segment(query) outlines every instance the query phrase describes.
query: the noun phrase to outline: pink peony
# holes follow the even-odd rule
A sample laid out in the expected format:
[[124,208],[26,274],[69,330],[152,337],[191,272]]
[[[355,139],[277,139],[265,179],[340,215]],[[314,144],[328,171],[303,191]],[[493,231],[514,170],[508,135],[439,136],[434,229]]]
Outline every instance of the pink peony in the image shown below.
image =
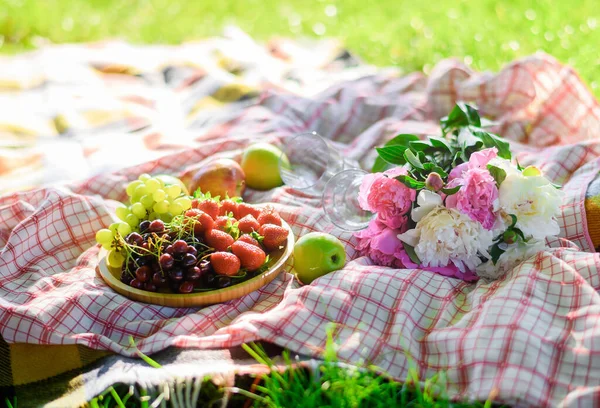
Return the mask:
[[452,180],[456,178],[460,178],[462,174],[469,169],[480,168],[486,168],[487,164],[493,159],[497,157],[497,148],[493,147],[476,152],[471,155],[468,162],[460,164],[452,170],[449,174],[449,180]]
[[495,208],[498,203],[498,190],[495,180],[490,174],[488,170],[477,168],[467,170],[461,176],[461,178],[454,179],[448,185],[448,189],[460,185],[462,186],[458,192],[446,198],[446,207],[456,209],[462,213],[467,215],[473,220],[481,223],[484,228],[490,230],[492,229],[496,221]]
[[402,243],[397,236],[402,231],[390,229],[384,224],[374,219],[369,224],[368,228],[355,234],[359,241],[356,247],[361,256],[367,256],[377,265],[392,267],[403,267],[397,258],[403,249]]
[[[447,184],[447,188],[452,188],[458,186],[462,186],[458,192],[447,197],[445,202],[447,208],[454,208],[467,215],[473,220],[481,223],[484,228],[491,230],[495,224],[496,218],[495,210],[498,204],[499,193],[494,179],[486,168],[487,163],[497,155],[497,148],[491,148],[472,154],[469,162],[459,166],[454,169],[453,172],[463,166],[459,175],[455,174],[453,179],[450,173],[451,182]],[[467,164],[466,169],[463,165]]]
[[390,228],[395,229],[401,228],[407,221],[406,215],[411,209],[416,196],[416,191],[407,187],[395,179],[398,175],[407,174],[406,169],[400,167],[381,173],[370,174],[364,177],[363,181],[360,188],[358,200],[361,208],[378,214],[376,219]]

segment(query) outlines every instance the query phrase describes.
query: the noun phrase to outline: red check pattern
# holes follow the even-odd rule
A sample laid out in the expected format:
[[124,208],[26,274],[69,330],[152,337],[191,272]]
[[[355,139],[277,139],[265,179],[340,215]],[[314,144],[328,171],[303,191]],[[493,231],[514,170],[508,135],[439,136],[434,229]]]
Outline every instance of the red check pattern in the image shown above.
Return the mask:
[[[367,360],[399,378],[406,374],[411,358],[423,376],[445,370],[453,393],[462,398],[486,399],[491,396],[502,402],[530,407],[591,406],[600,399],[600,275],[600,255],[595,253],[587,230],[584,204],[585,190],[600,168],[600,142],[596,134],[600,126],[600,107],[573,71],[543,54],[514,62],[496,75],[475,73],[455,61],[442,61],[427,79],[419,73],[399,78],[384,73],[337,85],[311,98],[273,90],[264,93],[258,102],[214,122],[194,147],[109,174],[102,174],[64,188],[47,188],[0,196],[0,332],[5,341],[44,344],[79,344],[133,356],[126,339],[134,335],[142,352],[151,353],[170,347],[222,348],[262,339],[304,354],[319,355],[326,341],[326,328],[334,322],[341,358],[350,361]],[[94,231],[110,223],[114,199],[124,199],[124,184],[143,172],[183,174],[214,153],[235,157],[243,147],[257,139],[281,144],[296,133],[315,130],[337,143],[346,153],[366,166],[373,162],[373,148],[399,132],[425,135],[435,132],[438,118],[448,112],[458,98],[477,102],[483,112],[497,120],[496,131],[513,140],[521,165],[538,164],[552,179],[563,184],[566,195],[560,219],[561,234],[546,251],[520,265],[496,282],[471,284],[418,270],[398,270],[375,266],[366,258],[356,258],[352,235],[335,229],[324,217],[319,201],[284,187],[266,192],[248,192],[246,199],[252,202],[273,201],[298,237],[315,230],[333,233],[344,242],[350,261],[345,268],[301,288],[287,272],[262,289],[237,300],[201,309],[177,309],[136,303],[113,292],[93,271],[98,261],[98,248],[94,246]],[[293,259],[285,269],[293,271]]]

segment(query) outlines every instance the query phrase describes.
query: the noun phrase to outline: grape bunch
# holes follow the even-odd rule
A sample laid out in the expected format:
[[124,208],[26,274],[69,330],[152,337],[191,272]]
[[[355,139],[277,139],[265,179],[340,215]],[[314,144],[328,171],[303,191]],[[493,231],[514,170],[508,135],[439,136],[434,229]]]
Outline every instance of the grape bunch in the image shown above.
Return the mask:
[[169,230],[162,220],[146,221],[140,224],[140,232],[132,232],[125,239],[128,252],[128,261],[121,267],[121,281],[135,288],[153,292],[160,291],[168,291],[176,293],[190,293],[196,289],[206,289],[223,288],[231,285],[232,279],[226,276],[217,276],[213,269],[209,260],[210,248],[192,235],[181,236],[181,231]]
[[124,260],[123,246],[122,242],[124,237],[128,236],[131,232],[139,232],[140,221],[160,219],[165,222],[171,221],[173,217],[181,214],[191,207],[191,199],[183,189],[181,185],[176,183],[170,184],[165,183],[161,177],[153,177],[147,174],[141,174],[138,179],[129,183],[126,188],[126,192],[130,199],[130,206],[122,205],[116,208],[116,215],[122,221],[111,224],[108,229],[101,229],[96,234],[96,240],[105,249],[109,251],[107,260],[112,267],[120,267]]

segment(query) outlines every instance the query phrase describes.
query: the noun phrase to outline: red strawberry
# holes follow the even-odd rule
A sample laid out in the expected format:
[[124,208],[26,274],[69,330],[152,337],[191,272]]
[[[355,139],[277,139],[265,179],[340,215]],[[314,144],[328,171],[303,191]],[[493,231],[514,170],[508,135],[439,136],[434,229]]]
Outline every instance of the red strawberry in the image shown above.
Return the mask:
[[236,214],[238,205],[236,202],[228,199],[226,200],[222,200],[220,204],[219,215],[226,215],[230,213]]
[[241,266],[249,271],[253,271],[259,268],[264,264],[266,257],[265,252],[260,248],[248,243],[237,240],[231,247],[232,252],[240,259]]
[[218,274],[222,275],[231,276],[237,274],[240,268],[241,263],[239,258],[235,255],[231,253],[227,252],[216,252],[211,254],[210,258],[210,262],[214,271]]
[[239,220],[239,222],[238,227],[241,233],[245,233],[248,234],[254,231],[258,231],[260,227],[260,225],[256,219],[250,214],[249,214]]
[[271,224],[266,224],[261,226],[258,233],[264,237],[262,244],[267,251],[272,251],[277,249],[284,244],[287,239],[289,231],[285,228]]
[[280,226],[282,225],[282,221],[280,216],[273,207],[267,205],[261,212],[261,214],[257,217],[257,221],[262,225],[269,224]]
[[201,210],[211,216],[214,220],[218,217],[219,213],[219,205],[216,201],[210,200],[204,200],[200,201],[197,199],[192,200],[192,208],[196,208]]
[[213,229],[206,232],[205,237],[205,242],[209,247],[213,248],[217,251],[225,251],[235,242],[232,236],[227,233],[223,231],[217,229]]
[[260,244],[259,243],[256,239],[249,235],[246,234],[241,236],[238,239],[238,241],[244,242],[258,247],[260,248]]
[[235,218],[226,216],[218,216],[215,221],[214,228],[216,228],[222,231],[228,232],[229,230],[237,221]]
[[236,218],[241,220],[244,217],[250,214],[251,215],[256,219],[260,214],[260,209],[257,208],[247,203],[239,203],[235,215]]
[[214,226],[214,221],[212,217],[208,214],[198,209],[190,209],[185,212],[185,216],[194,219],[193,227],[194,227],[194,235],[200,235],[205,232],[211,230]]

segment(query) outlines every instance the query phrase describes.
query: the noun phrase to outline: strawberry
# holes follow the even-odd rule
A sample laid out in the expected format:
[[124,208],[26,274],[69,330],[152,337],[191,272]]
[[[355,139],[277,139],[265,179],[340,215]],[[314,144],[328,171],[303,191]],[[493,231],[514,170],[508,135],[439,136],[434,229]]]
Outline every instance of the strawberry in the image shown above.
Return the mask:
[[255,217],[250,214],[248,214],[239,220],[238,225],[239,231],[242,233],[246,233],[248,234],[254,231],[258,231],[259,227],[260,229],[260,225],[258,222],[255,218]]
[[256,239],[249,235],[246,234],[241,236],[238,239],[238,241],[244,242],[258,247],[260,248],[260,244],[259,243]]
[[203,200],[194,199],[192,202],[192,208],[196,208],[201,210],[211,216],[214,220],[218,217],[219,213],[219,205],[216,201],[212,200]]
[[280,226],[282,225],[282,221],[280,216],[272,206],[267,206],[262,210],[260,215],[257,217],[257,221],[262,225],[271,224],[275,225]]
[[228,247],[232,245],[234,241],[233,237],[227,233],[223,231],[217,229],[213,229],[205,232],[205,244],[217,251],[226,251]]
[[239,258],[235,255],[231,253],[227,252],[216,252],[211,254],[210,258],[210,262],[214,271],[218,274],[222,275],[231,276],[237,274],[240,268],[241,263]]
[[266,257],[265,252],[260,248],[245,242],[237,240],[231,247],[232,252],[240,259],[241,266],[249,271],[253,271],[258,269],[264,264]]
[[237,210],[238,204],[232,200],[228,199],[225,200],[221,201],[220,205],[219,214],[220,215],[226,215],[230,213],[236,214]]
[[250,214],[251,215],[256,219],[260,214],[260,209],[259,209],[255,207],[250,204],[241,202],[243,203],[238,203],[237,210],[235,213],[235,217],[240,220],[244,217]]
[[233,226],[237,221],[235,218],[226,216],[218,216],[215,221],[214,229],[215,228],[224,231],[228,233],[230,232]]
[[272,251],[277,249],[284,244],[287,239],[289,231],[285,228],[271,224],[266,224],[261,226],[258,233],[264,237],[262,244],[267,251]]
[[190,209],[185,212],[185,217],[192,218],[193,222],[194,234],[196,235],[200,235],[205,232],[211,230],[214,226],[214,221],[212,217],[208,214],[198,209]]

